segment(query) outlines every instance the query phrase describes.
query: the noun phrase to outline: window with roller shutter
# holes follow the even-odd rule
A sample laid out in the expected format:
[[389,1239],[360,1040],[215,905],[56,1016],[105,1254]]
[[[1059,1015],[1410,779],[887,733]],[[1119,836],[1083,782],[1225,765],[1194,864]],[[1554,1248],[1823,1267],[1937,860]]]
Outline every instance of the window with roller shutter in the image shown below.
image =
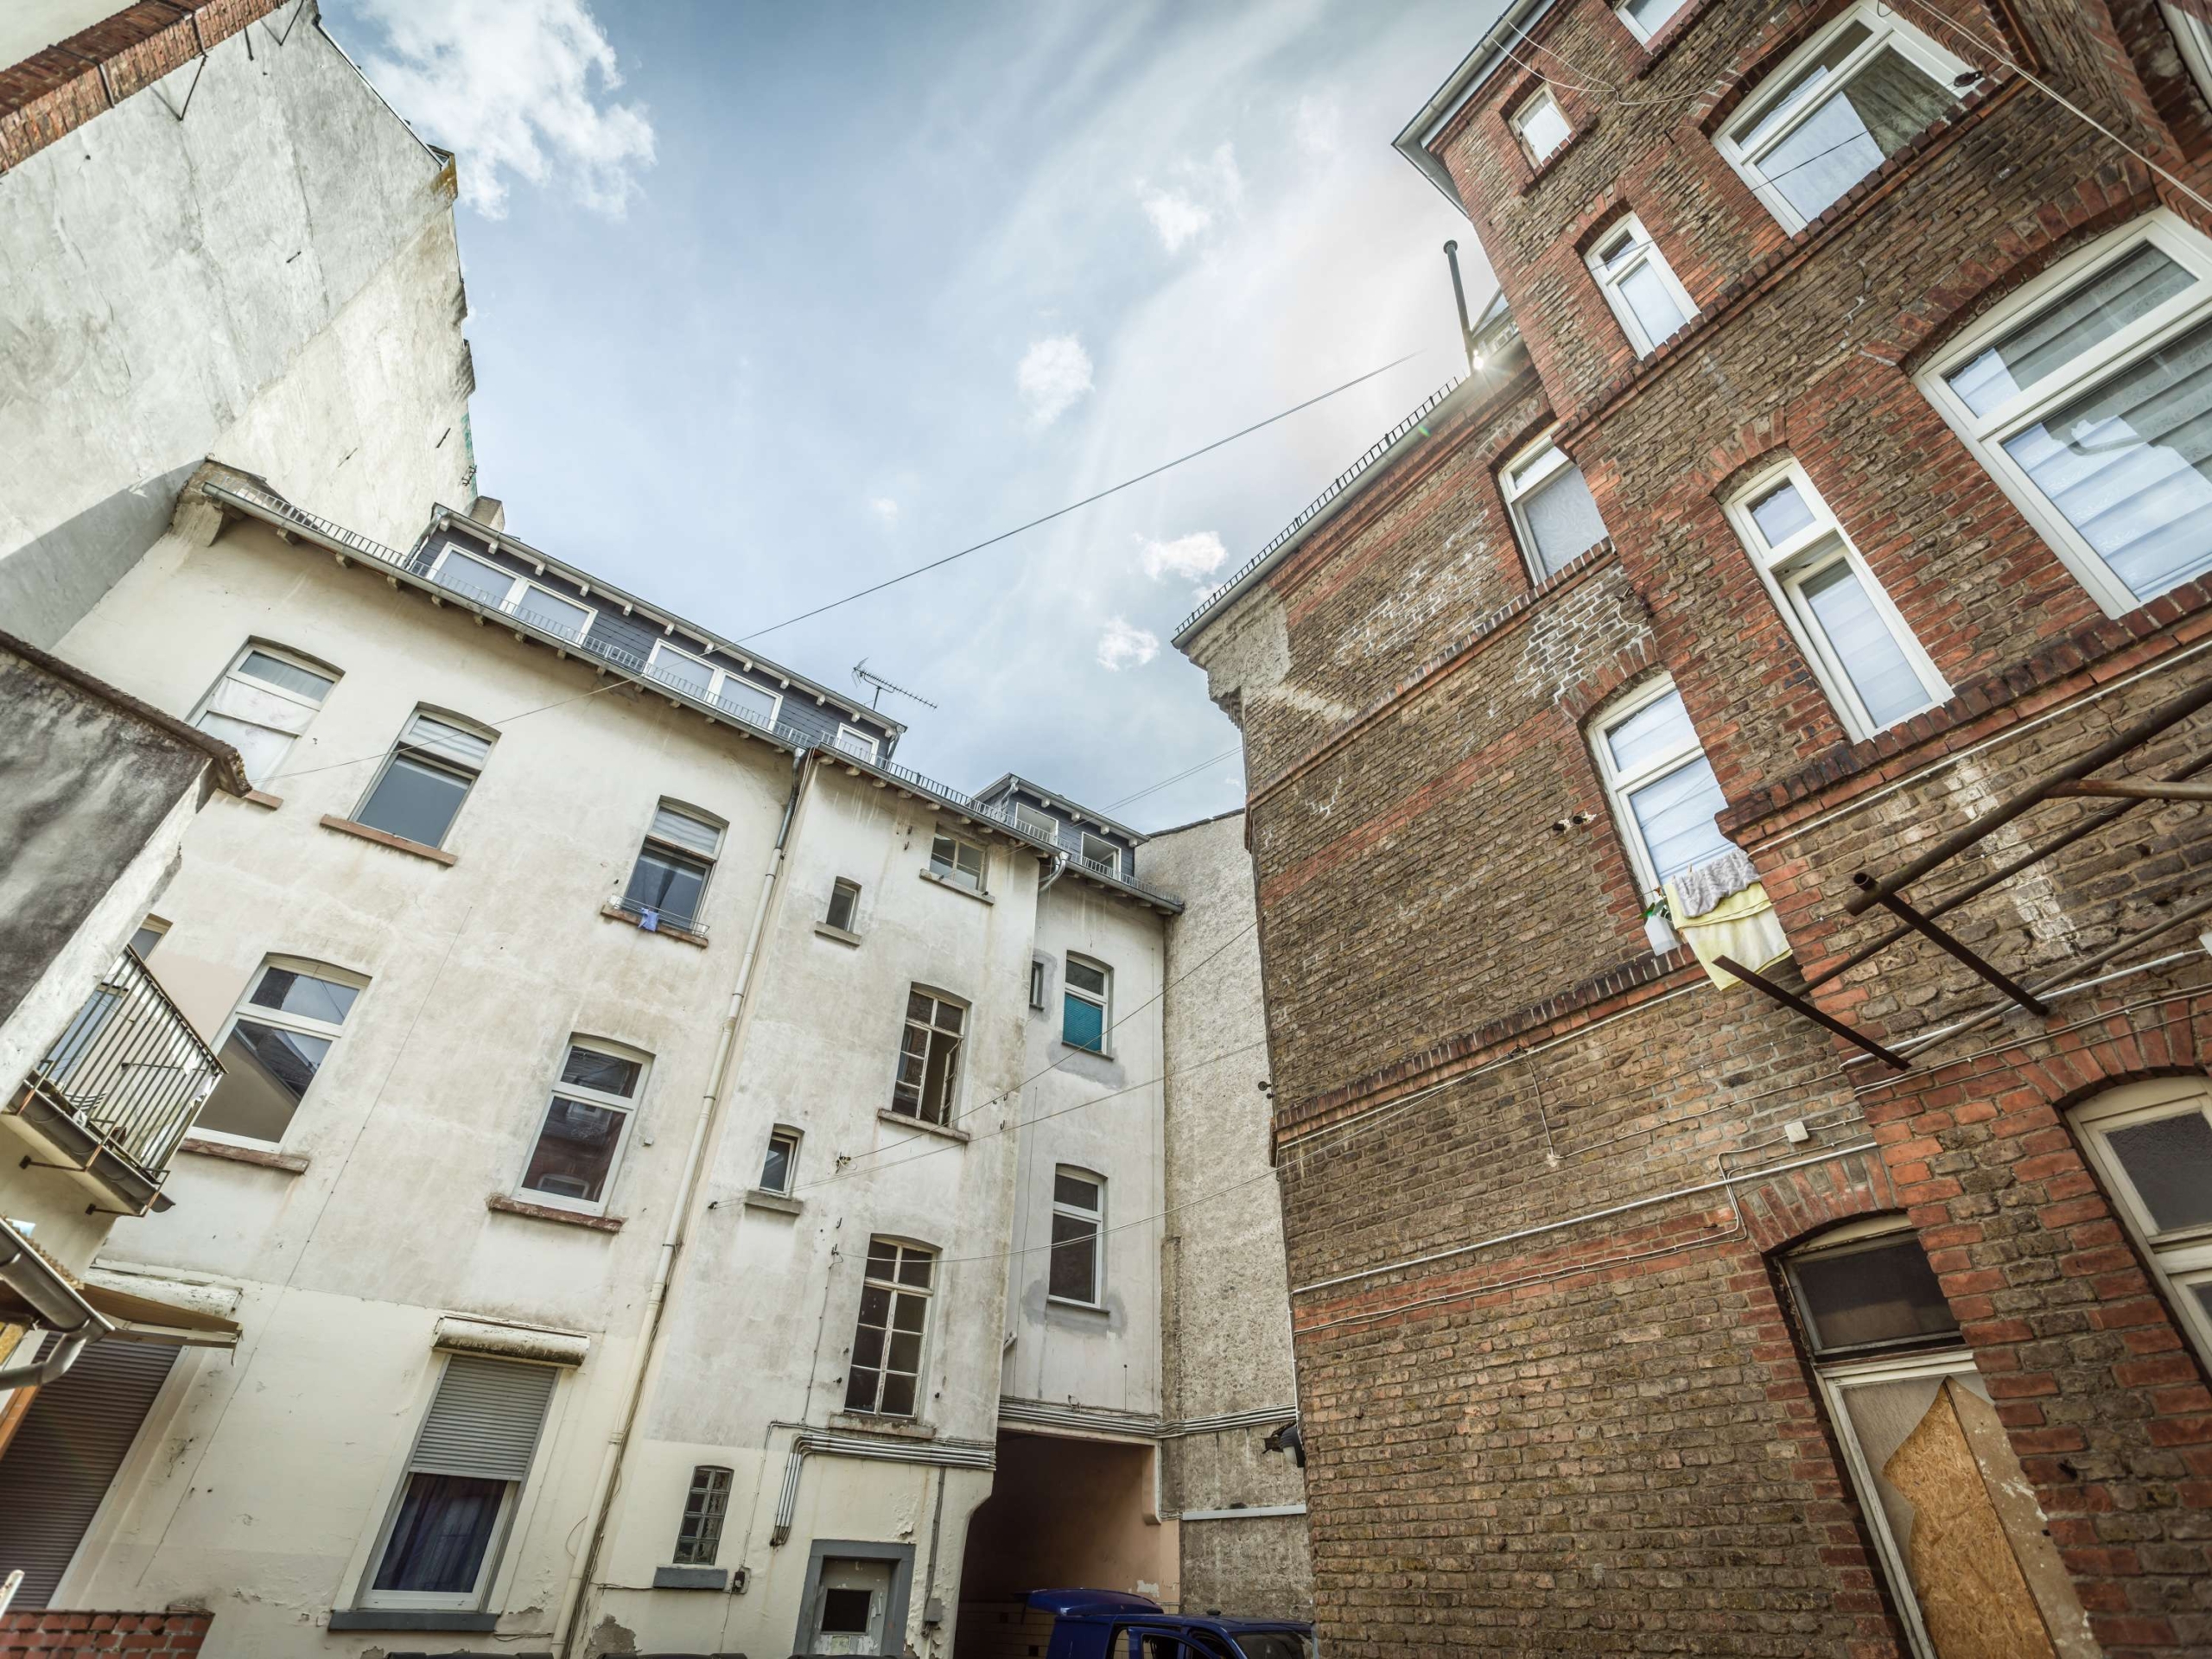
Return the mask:
[[480,1606],[499,1556],[517,1498],[532,1461],[558,1373],[547,1366],[457,1354],[450,1357],[416,1438],[362,1599],[366,1607],[466,1608]]
[[20,1566],[26,1576],[12,1605],[19,1612],[47,1607],[137,1436],[178,1355],[176,1348],[154,1344],[104,1340],[87,1347],[62,1378],[38,1390],[0,1459],[0,1573]]

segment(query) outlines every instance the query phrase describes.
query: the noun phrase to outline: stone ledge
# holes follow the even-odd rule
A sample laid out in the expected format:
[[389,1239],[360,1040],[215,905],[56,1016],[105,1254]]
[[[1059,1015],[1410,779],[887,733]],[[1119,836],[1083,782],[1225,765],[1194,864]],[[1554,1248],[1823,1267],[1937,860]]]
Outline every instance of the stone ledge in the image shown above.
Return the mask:
[[493,1632],[497,1630],[498,1616],[488,1612],[473,1612],[457,1610],[391,1609],[333,1609],[327,1620],[330,1630]]
[[938,1438],[938,1431],[936,1427],[909,1419],[893,1418],[869,1414],[838,1412],[830,1414],[826,1427],[832,1431],[861,1433],[872,1435],[910,1440],[930,1441]]
[[804,1207],[803,1201],[788,1194],[772,1192],[759,1187],[746,1192],[741,1201],[746,1207],[793,1216],[800,1215]]
[[879,1109],[877,1115],[880,1120],[904,1128],[918,1131],[960,1143],[966,1143],[971,1139],[970,1133],[946,1124],[939,1124],[887,1109]]
[[493,1192],[486,1198],[486,1209],[497,1212],[610,1233],[620,1231],[626,1218],[587,1214],[555,1206],[535,1204]]
[[251,804],[270,810],[276,810],[283,804],[282,798],[258,789],[251,789],[242,798]]
[[308,1156],[238,1146],[188,1135],[178,1146],[178,1152],[244,1163],[291,1174],[302,1173],[311,1166]]
[[995,904],[995,900],[989,893],[971,889],[938,875],[927,868],[918,873],[922,880],[970,899],[988,905]]
[[704,935],[664,919],[652,929],[645,929],[638,917],[610,900],[603,904],[600,912],[603,918],[626,923],[642,932],[650,932],[671,938],[701,949],[707,948],[709,942]]
[[447,867],[457,864],[457,855],[441,849],[386,832],[347,818],[327,814],[321,817],[320,823],[324,828],[354,836]]
[[813,927],[814,932],[818,936],[831,939],[844,944],[856,947],[861,944],[861,936],[849,930],[839,928],[824,922],[816,922]]

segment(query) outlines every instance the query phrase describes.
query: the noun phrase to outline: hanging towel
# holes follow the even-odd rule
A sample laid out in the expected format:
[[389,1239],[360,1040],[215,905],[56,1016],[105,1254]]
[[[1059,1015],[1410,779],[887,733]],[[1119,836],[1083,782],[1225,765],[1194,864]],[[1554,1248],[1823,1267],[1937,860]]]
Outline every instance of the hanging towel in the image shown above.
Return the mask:
[[1681,873],[1669,886],[1669,898],[1676,921],[1704,916],[1726,899],[1758,882],[1758,874],[1747,855],[1733,846],[1720,856]]
[[1789,944],[1763,887],[1755,880],[1699,916],[1685,917],[1687,905],[1681,891],[1684,878],[1677,877],[1667,882],[1667,893],[1681,937],[1704,966],[1713,985],[1726,990],[1741,982],[1736,977],[1714,965],[1716,958],[1725,956],[1758,972],[1790,955]]

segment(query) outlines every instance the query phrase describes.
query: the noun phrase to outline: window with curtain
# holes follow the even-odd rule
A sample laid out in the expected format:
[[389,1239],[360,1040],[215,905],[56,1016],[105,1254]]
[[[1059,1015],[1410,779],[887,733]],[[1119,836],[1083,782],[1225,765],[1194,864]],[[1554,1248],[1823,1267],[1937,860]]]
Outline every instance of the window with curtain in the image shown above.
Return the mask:
[[1696,308],[1639,219],[1630,214],[1599,239],[1588,252],[1586,263],[1637,355],[1647,356],[1681,329],[1696,313]]
[[1843,15],[1761,83],[1717,138],[1721,151],[1777,219],[1792,232],[1802,229],[1929,126],[1959,106],[1954,80],[1967,66],[1891,10],[1869,0]]
[[1605,715],[1594,734],[1593,749],[1632,865],[1645,893],[1656,890],[1670,877],[1718,856],[1732,847],[1714,820],[1726,804],[1672,680],[1662,677],[1625,700]]
[[529,1473],[558,1374],[550,1367],[455,1353],[448,1358],[432,1402],[416,1436],[396,1502],[376,1554],[364,1604],[373,1606],[468,1609],[481,1605],[521,1487]]
[[1726,502],[1727,514],[1851,736],[1863,740],[1948,696],[1948,687],[1800,465],[1793,459],[1754,478]]
[[1518,537],[1535,580],[1546,579],[1605,538],[1608,532],[1579,467],[1548,435],[1522,453],[1500,473],[1500,483]]
[[702,813],[664,802],[658,806],[638,855],[620,905],[651,928],[664,922],[685,930],[698,929],[706,893],[720,846],[723,826]]
[[2111,234],[2008,299],[1944,355],[1920,382],[1937,408],[2108,613],[2117,615],[2212,569],[2212,242],[2163,210]]

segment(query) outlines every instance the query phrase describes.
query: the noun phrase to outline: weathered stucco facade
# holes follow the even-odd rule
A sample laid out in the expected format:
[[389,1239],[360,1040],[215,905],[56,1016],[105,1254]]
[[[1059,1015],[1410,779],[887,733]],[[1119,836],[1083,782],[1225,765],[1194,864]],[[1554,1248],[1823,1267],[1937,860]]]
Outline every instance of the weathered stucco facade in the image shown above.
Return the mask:
[[[1301,1593],[1295,1468],[1257,1443],[1294,1415],[1274,1215],[1245,856],[1230,823],[1165,837],[1163,868],[1195,893],[1188,909],[1149,875],[1142,839],[1046,796],[990,805],[890,766],[897,727],[455,514],[401,553],[304,516],[248,477],[211,466],[191,481],[168,532],[64,638],[62,656],[183,720],[247,707],[229,687],[257,672],[314,688],[276,746],[244,734],[255,789],[213,804],[188,835],[147,955],[162,986],[237,1077],[260,1075],[246,1033],[298,974],[343,1004],[309,1033],[305,1086],[272,1118],[269,1092],[218,1094],[175,1160],[166,1212],[118,1224],[98,1271],[143,1296],[217,1303],[238,1328],[235,1350],[188,1347],[160,1376],[50,1605],[189,1605],[212,1613],[207,1652],[266,1656],[412,1643],[595,1652],[810,1651],[832,1584],[868,1592],[876,1651],[990,1651],[984,1619],[1030,1587],[1078,1581],[1187,1601],[1176,1510],[1201,1511],[1205,1605]],[[463,1594],[390,1591],[429,1422],[447,1421],[449,1378],[550,1375],[481,1567]],[[617,1150],[595,1185],[547,1176],[577,1051],[632,1060]],[[924,1262],[912,1396],[877,1392],[865,1318],[887,1249]],[[671,809],[709,836],[704,899],[673,910],[634,897]],[[957,1067],[917,1109],[897,1091],[917,1001],[959,1009]],[[449,821],[413,836],[385,828],[393,767],[442,766],[466,785]],[[703,1547],[685,1519],[706,1480],[720,1524]],[[729,664],[710,698],[670,664]],[[1176,1319],[1205,1325],[1198,1362],[1180,1361]],[[1231,1178],[1238,1207],[1177,1206]],[[1207,1008],[1183,1016],[1175,973]],[[426,710],[448,747],[421,747]]]
[[[411,537],[438,499],[473,499],[466,402],[473,387],[454,222],[453,160],[424,146],[378,96],[322,29],[312,0],[271,17],[275,0],[205,0],[194,9],[171,8],[57,7],[52,18],[20,20],[14,43],[45,48],[11,70],[0,116],[0,628],[49,647],[165,530],[178,489],[211,454],[382,540]],[[40,41],[58,28],[73,34],[65,48]]]

